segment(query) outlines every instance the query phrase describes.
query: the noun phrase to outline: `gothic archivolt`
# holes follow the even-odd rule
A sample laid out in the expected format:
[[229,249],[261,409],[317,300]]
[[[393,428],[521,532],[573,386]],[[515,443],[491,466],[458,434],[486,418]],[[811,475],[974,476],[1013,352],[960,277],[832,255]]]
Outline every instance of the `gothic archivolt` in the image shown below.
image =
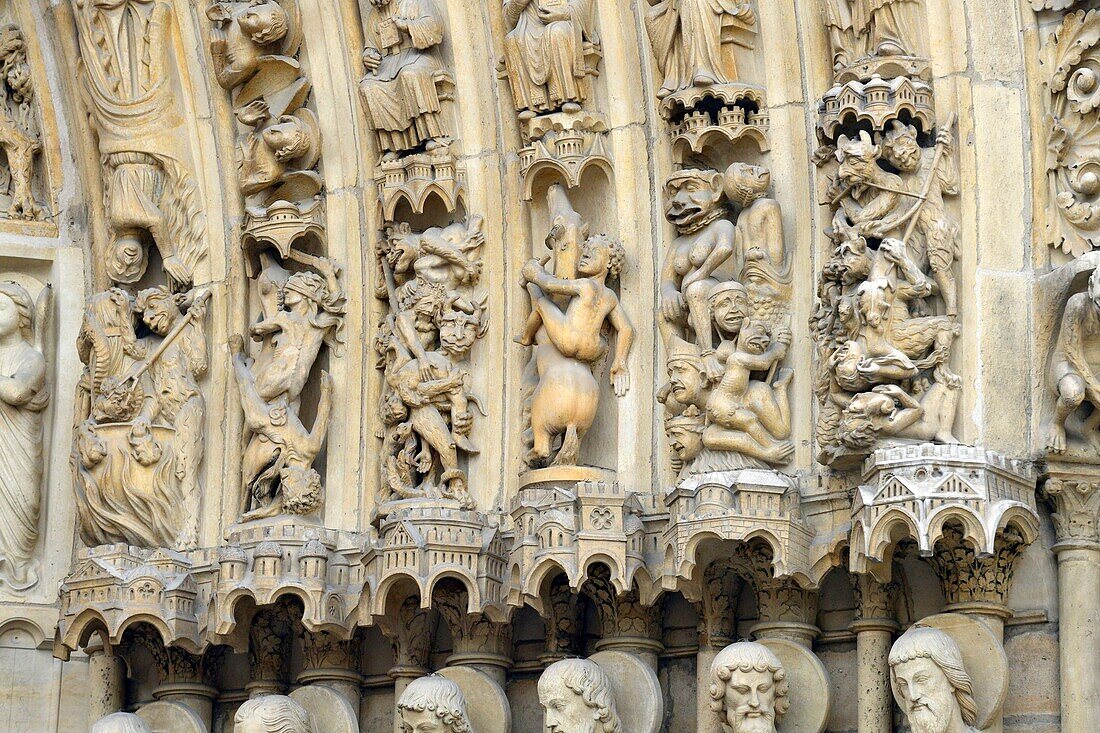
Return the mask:
[[[1089,636],[1096,600],[1100,305],[1091,214],[1095,2],[996,3],[997,26],[939,0],[821,0],[792,4],[706,0],[508,0],[470,5],[428,0],[71,0],[0,9],[0,229],[15,236],[0,252],[0,414],[0,630],[16,629],[88,673],[82,692],[60,689],[51,704],[81,711],[50,730],[259,732],[552,730],[567,733],[686,730],[741,733],[911,730],[947,733],[1077,727],[1100,713]],[[1060,691],[1047,702],[1008,696],[1011,684]]]

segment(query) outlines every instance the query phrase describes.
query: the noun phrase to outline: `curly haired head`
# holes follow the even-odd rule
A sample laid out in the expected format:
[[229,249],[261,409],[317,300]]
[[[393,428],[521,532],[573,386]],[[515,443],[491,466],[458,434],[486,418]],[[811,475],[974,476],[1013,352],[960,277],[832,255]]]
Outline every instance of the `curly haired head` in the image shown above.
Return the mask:
[[625,248],[619,240],[606,234],[597,234],[589,237],[584,246],[588,248],[598,246],[606,247],[608,252],[608,263],[607,267],[608,279],[617,279],[625,266]]
[[238,709],[234,717],[234,725],[240,727],[246,722],[259,722],[264,733],[315,733],[309,713],[292,698],[281,695],[268,695],[247,700]]
[[593,710],[598,726],[598,733],[623,733],[623,727],[615,706],[611,682],[604,670],[596,663],[587,659],[564,659],[550,665],[539,678],[538,686],[541,698],[549,685],[556,681],[581,698],[586,707]]
[[0,286],[0,292],[11,300],[15,306],[18,313],[18,327],[24,339],[31,339],[33,330],[34,304],[28,292],[20,285],[13,281],[1,281]]
[[898,638],[892,646],[888,659],[891,672],[891,687],[898,704],[904,709],[904,702],[898,692],[898,686],[894,670],[896,666],[919,658],[929,659],[942,671],[953,689],[964,722],[972,727],[977,721],[977,706],[974,699],[971,679],[965,670],[960,649],[952,637],[945,632],[935,628],[916,624]]
[[738,642],[725,647],[715,658],[711,666],[711,675],[712,681],[709,691],[711,699],[711,709],[720,714],[725,713],[726,687],[735,672],[770,672],[773,678],[775,693],[774,710],[777,723],[789,708],[789,681],[778,657],[764,645],[754,642]]
[[470,733],[471,729],[465,700],[461,690],[455,682],[440,675],[434,674],[413,680],[402,693],[397,703],[397,711],[433,712],[449,733]]
[[151,729],[145,721],[135,714],[123,712],[108,714],[91,725],[91,733],[152,733]]

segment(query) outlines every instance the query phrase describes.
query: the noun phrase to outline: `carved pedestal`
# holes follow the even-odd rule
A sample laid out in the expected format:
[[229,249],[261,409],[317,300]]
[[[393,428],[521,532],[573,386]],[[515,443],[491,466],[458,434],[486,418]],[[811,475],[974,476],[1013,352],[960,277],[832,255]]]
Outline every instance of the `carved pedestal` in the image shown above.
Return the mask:
[[540,172],[551,171],[570,189],[579,185],[584,172],[590,165],[598,165],[611,177],[611,158],[606,148],[605,135],[608,129],[606,121],[600,114],[581,111],[573,113],[558,112],[533,118],[524,124],[524,147],[519,151],[521,176],[523,182],[524,200],[532,199],[534,182]]

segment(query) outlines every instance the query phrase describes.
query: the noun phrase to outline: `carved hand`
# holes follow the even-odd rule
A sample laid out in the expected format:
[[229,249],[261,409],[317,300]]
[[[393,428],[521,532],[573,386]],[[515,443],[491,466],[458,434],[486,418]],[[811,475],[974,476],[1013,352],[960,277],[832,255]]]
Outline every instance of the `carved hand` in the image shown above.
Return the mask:
[[521,272],[521,276],[524,283],[536,282],[543,269],[538,260],[532,259],[526,263]]
[[682,294],[678,290],[663,294],[661,304],[661,314],[665,321],[672,322],[679,320],[682,316],[684,311],[684,299]]
[[362,61],[365,68],[369,71],[376,71],[381,62],[382,56],[380,50],[370,47],[369,47],[364,50],[362,57]]
[[610,369],[610,378],[613,389],[617,397],[623,397],[629,391],[630,383],[629,374],[624,365],[616,364]]
[[570,19],[570,16],[564,12],[553,10],[546,10],[541,8],[537,10],[539,18],[545,23],[548,23],[560,21],[566,21]]
[[452,414],[452,427],[455,432],[464,434],[468,432],[472,425],[472,414],[468,411],[457,411]]
[[721,363],[715,355],[711,354],[703,359],[705,371],[709,381],[716,381],[722,377],[724,369]]

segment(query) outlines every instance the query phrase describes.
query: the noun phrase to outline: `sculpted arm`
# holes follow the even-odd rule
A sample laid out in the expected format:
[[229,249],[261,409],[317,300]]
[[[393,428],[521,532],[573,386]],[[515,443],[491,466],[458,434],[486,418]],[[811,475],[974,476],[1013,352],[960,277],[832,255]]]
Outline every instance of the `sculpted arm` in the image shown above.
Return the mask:
[[524,278],[538,286],[543,291],[550,294],[576,296],[581,294],[585,283],[580,280],[573,280],[558,278],[552,275],[540,264],[536,260],[532,260],[524,267],[523,274]]
[[1088,315],[1088,308],[1093,307],[1086,294],[1079,294],[1070,298],[1064,315],[1058,341],[1058,348],[1062,351],[1064,358],[1085,383],[1089,401],[1100,407],[1100,382],[1093,373],[1084,352],[1084,321]]
[[505,0],[503,7],[503,12],[504,18],[510,29],[516,26],[523,12],[532,0]]
[[609,319],[616,331],[616,340],[615,357],[610,372],[613,386],[617,396],[622,396],[629,390],[629,374],[627,370],[627,363],[634,339],[634,329],[621,303],[617,302],[616,306],[609,315]]
[[16,372],[9,377],[0,377],[0,400],[12,406],[21,406],[31,401],[44,384],[46,373],[45,359],[39,352],[33,352],[33,356],[27,360]]
[[442,43],[444,34],[444,27],[439,13],[432,0],[428,0],[421,4],[421,16],[414,18],[403,18],[404,25],[414,46],[418,49],[426,49]]

